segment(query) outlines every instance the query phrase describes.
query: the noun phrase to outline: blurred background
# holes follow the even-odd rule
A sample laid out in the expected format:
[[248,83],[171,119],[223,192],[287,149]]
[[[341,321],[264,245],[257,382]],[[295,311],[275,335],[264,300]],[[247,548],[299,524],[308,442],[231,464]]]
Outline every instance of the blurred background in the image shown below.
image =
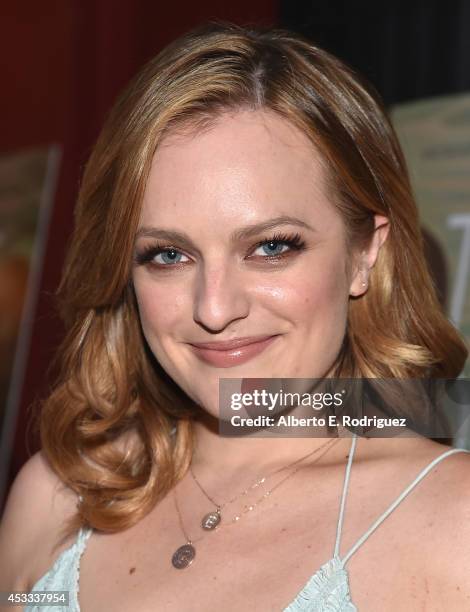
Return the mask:
[[[0,507],[12,480],[27,458],[40,447],[32,421],[40,400],[46,396],[55,378],[50,362],[64,332],[55,310],[54,296],[72,227],[74,206],[83,167],[105,117],[119,92],[143,64],[179,35],[213,18],[244,25],[278,26],[297,31],[343,59],[375,85],[389,109],[406,154],[421,215],[430,269],[442,303],[452,322],[470,339],[470,3],[464,0],[408,2],[264,0],[239,0],[235,3],[206,0],[180,5],[149,0],[24,0],[20,2],[3,2],[0,11],[0,57],[3,86],[0,139]],[[463,428],[458,443],[467,445],[470,433]],[[468,362],[463,375],[469,378]]]

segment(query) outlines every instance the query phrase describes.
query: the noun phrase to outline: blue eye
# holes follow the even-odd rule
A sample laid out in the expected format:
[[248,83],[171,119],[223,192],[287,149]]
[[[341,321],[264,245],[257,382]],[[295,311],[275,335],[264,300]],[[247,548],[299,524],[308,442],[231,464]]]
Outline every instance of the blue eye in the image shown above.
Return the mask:
[[[181,258],[185,256],[174,248],[170,248],[168,249],[162,250],[154,255],[153,259],[155,263],[167,265],[173,265],[171,264],[181,263]],[[158,261],[158,257],[162,257],[162,261]]]
[[[269,238],[262,240],[257,243],[250,249],[250,253],[261,259],[274,262],[279,258],[286,258],[291,255],[296,251],[301,251],[305,249],[305,243],[301,238],[299,234],[289,235],[277,233]],[[190,262],[190,259],[176,248],[157,244],[146,248],[141,252],[136,254],[134,260],[137,265],[147,265],[152,266],[157,269],[169,268]],[[263,249],[262,254],[256,254],[257,249]],[[251,258],[247,254],[247,259]]]
[[263,249],[265,254],[269,256],[276,256],[282,254],[284,251],[284,249],[289,249],[289,245],[282,241],[272,240],[259,246],[256,250]]
[[[172,247],[151,246],[143,250],[143,252],[136,254],[135,261],[137,265],[151,265],[161,267],[170,267],[181,263],[185,263],[190,260],[179,251]],[[187,258],[183,262],[182,258]]]
[[255,254],[258,249],[263,249],[265,256],[261,255],[261,259],[265,259],[288,256],[293,251],[302,251],[305,247],[305,243],[299,234],[283,234],[277,233],[269,239],[262,240],[255,245]]

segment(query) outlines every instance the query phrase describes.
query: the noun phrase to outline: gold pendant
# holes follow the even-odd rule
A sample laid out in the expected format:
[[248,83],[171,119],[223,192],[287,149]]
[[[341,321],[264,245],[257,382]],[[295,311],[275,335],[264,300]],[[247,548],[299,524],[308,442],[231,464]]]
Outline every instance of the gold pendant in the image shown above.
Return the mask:
[[188,542],[188,543],[179,547],[175,552],[172,557],[172,563],[175,568],[179,569],[183,569],[187,567],[191,564],[195,557],[196,552],[194,546]]
[[204,516],[202,520],[201,525],[203,529],[208,531],[213,530],[218,526],[221,520],[221,515],[219,510],[217,510],[209,513]]

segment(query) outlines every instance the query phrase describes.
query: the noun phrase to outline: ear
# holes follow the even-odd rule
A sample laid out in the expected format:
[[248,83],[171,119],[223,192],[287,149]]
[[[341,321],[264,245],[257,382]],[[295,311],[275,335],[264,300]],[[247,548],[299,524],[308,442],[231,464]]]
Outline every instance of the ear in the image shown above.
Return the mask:
[[375,225],[375,230],[368,248],[362,252],[356,260],[350,287],[350,295],[356,297],[362,295],[367,291],[369,279],[370,271],[375,264],[380,248],[385,241],[388,235],[390,227],[389,221],[387,217],[379,215],[374,215]]

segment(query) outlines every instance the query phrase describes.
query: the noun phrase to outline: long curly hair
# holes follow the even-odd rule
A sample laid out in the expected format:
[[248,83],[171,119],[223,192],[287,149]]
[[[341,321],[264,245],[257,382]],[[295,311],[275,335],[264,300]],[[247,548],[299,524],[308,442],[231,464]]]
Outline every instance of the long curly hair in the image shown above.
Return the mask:
[[120,97],[109,116],[86,166],[75,212],[75,226],[57,295],[66,334],[58,353],[59,377],[49,397],[44,401],[40,416],[40,430],[43,452],[62,481],[80,496],[76,514],[65,524],[66,535],[85,524],[108,533],[131,527],[147,514],[187,472],[194,448],[193,422],[198,408],[165,372],[149,350],[142,332],[131,277],[132,254],[145,184],[155,150],[165,133],[184,125],[205,126],[227,109],[270,109],[301,129],[320,153],[327,169],[329,189],[345,224],[348,245],[368,245],[374,230],[373,214],[387,215],[391,228],[371,273],[369,290],[359,298],[350,299],[346,333],[339,362],[341,376],[382,378],[458,377],[468,354],[465,342],[443,314],[425,261],[418,214],[401,148],[376,92],[338,59],[304,39],[285,30],[257,30],[217,22],[179,38],[146,65]]

